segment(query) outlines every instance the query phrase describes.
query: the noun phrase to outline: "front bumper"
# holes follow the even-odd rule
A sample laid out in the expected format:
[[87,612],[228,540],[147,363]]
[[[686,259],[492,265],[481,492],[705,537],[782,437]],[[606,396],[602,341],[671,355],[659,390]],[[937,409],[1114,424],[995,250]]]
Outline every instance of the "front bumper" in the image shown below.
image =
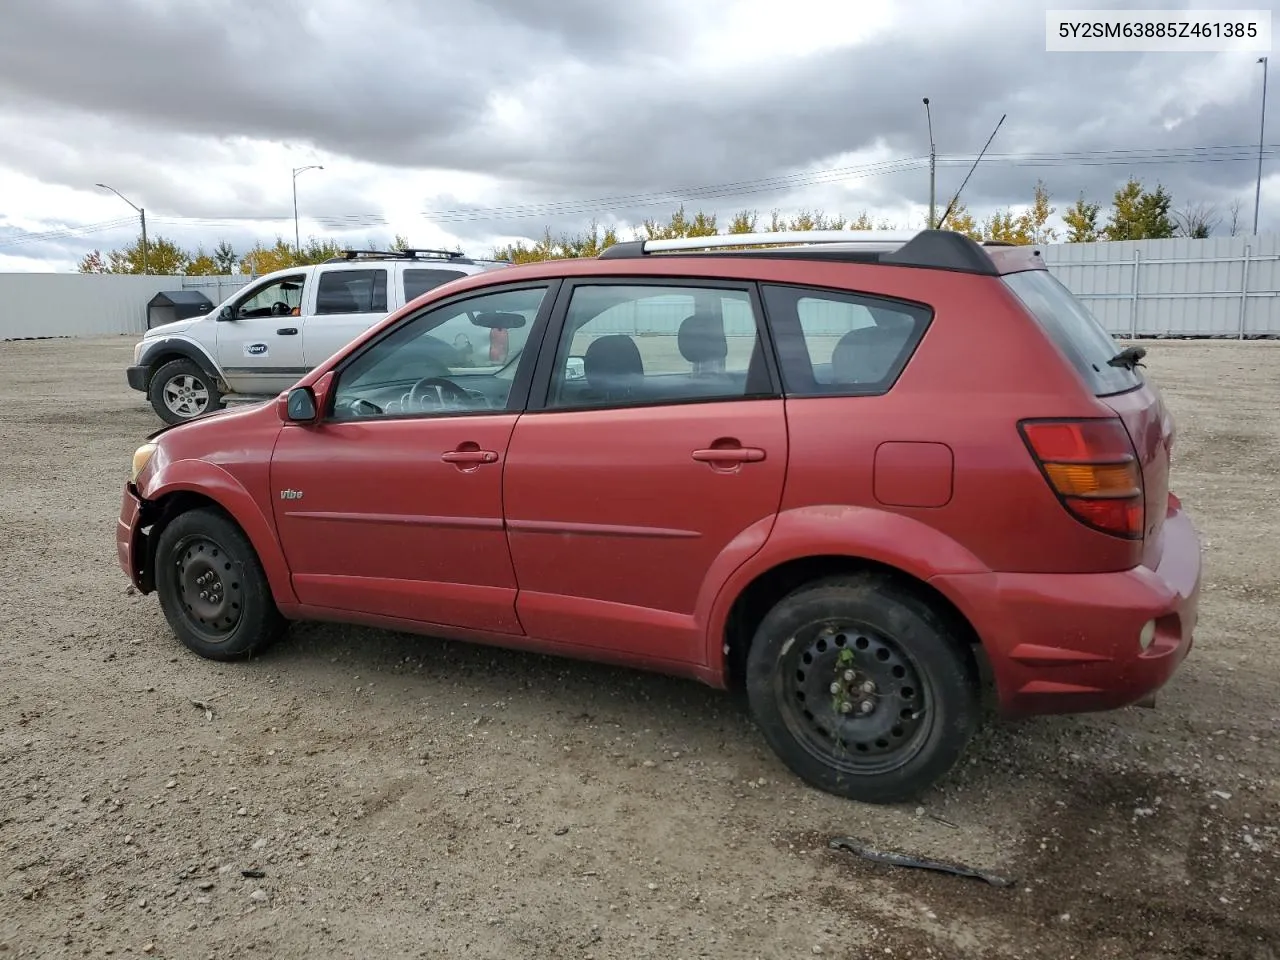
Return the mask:
[[142,531],[144,509],[143,504],[132,484],[126,484],[123,491],[120,514],[118,519],[116,541],[118,562],[134,586],[143,593],[149,593],[153,587],[148,569],[145,536]]
[[146,392],[148,388],[148,368],[145,366],[131,366],[126,369],[126,377],[128,384],[132,389],[143,392]]
[[[1202,576],[1201,545],[1196,529],[1176,498],[1171,496],[1163,533],[1162,557],[1156,569],[1140,566],[1121,572],[1097,574],[974,574],[935,577],[934,584],[958,601],[980,636],[996,682],[1001,712],[1007,716],[1084,712],[1113,709],[1146,700],[1167,683],[1192,647]],[[1148,623],[1154,623],[1154,636],[1145,650],[1138,640]]]

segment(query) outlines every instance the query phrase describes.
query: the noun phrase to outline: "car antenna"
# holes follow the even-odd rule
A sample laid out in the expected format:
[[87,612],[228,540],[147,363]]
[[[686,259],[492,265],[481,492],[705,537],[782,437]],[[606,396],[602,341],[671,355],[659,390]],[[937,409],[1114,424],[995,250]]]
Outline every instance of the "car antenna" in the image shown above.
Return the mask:
[[1003,114],[992,133],[967,175],[936,225],[934,229],[941,229],[948,216],[952,211],[961,193],[995,136],[1007,115]]

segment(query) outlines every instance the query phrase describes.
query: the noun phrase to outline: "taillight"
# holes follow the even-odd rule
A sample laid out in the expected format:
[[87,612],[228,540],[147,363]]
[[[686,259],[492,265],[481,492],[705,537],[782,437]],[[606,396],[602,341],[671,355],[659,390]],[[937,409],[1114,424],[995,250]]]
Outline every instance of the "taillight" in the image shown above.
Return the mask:
[[1075,420],[1024,420],[1017,425],[1050,485],[1068,511],[1087,525],[1106,533],[1131,539],[1141,539],[1145,527],[1144,493],[1140,466],[1126,429],[1118,418]]

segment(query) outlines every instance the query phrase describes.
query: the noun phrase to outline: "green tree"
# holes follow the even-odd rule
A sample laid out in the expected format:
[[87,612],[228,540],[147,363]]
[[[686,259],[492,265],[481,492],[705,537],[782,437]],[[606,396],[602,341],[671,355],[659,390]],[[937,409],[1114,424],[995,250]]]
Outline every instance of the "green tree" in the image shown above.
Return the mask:
[[968,210],[965,204],[958,201],[954,204],[941,228],[952,230],[963,234],[975,240],[984,240],[983,230],[978,226],[974,217]]
[[642,227],[643,237],[637,232],[637,239],[655,240],[705,236],[714,236],[718,234],[716,215],[700,211],[691,219],[687,218],[683,204],[671,216],[665,224],[651,218],[644,221]]
[[730,234],[743,234],[756,232],[758,223],[758,213],[753,210],[743,210],[735,214],[726,232]]
[[199,245],[186,268],[187,275],[201,275],[205,276],[218,274],[220,270],[218,265],[214,258],[205,252],[203,245]]
[[1159,184],[1154,191],[1146,191],[1137,179],[1132,178],[1115,193],[1110,219],[1102,231],[1102,238],[1108,240],[1131,240],[1169,238],[1175,236],[1176,226],[1170,215],[1171,197]]
[[268,248],[259,241],[240,259],[241,272],[259,275],[295,266],[321,263],[341,255],[344,248],[335,241],[310,237],[299,251],[281,237],[277,237],[275,243]]
[[1028,238],[1026,242],[1039,244],[1056,242],[1057,230],[1048,226],[1048,222],[1057,209],[1050,205],[1050,195],[1046,186],[1042,180],[1038,180],[1035,186],[1032,206],[1020,216],[1020,224],[1022,231]]
[[1077,199],[1063,214],[1063,219],[1067,226],[1066,240],[1070,243],[1093,242],[1100,239],[1098,220],[1101,206],[1097,203],[1086,202],[1082,192]]
[[[104,261],[100,252],[96,250],[80,262],[80,271],[119,274],[143,274],[142,242],[140,237],[131,244],[121,249],[110,251]],[[146,263],[148,273],[156,275],[183,275],[191,259],[189,254],[169,239],[159,236],[153,239],[148,237]]]
[[619,241],[615,228],[609,227],[602,231],[598,223],[593,220],[588,231],[575,235],[563,235],[558,240],[553,238],[549,228],[545,229],[542,239],[531,245],[521,241],[493,250],[493,258],[518,263],[540,262],[548,260],[598,256],[603,250]]
[[239,258],[229,243],[225,240],[221,240],[216,247],[212,256],[220,274],[234,274]]

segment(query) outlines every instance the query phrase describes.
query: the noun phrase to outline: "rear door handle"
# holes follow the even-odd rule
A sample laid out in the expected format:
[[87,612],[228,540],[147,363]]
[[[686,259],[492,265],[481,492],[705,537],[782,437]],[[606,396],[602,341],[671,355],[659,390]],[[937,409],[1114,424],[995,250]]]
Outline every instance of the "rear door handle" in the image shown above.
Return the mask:
[[765,459],[766,454],[763,449],[747,447],[733,447],[731,448],[714,448],[694,450],[691,455],[695,461],[717,463],[729,462],[736,463],[758,462]]
[[277,335],[286,336],[296,335],[299,330],[295,327],[287,327],[283,328],[280,328],[276,330]]
[[468,449],[448,451],[440,455],[443,462],[458,464],[480,464],[493,463],[498,460],[498,452],[489,450]]

